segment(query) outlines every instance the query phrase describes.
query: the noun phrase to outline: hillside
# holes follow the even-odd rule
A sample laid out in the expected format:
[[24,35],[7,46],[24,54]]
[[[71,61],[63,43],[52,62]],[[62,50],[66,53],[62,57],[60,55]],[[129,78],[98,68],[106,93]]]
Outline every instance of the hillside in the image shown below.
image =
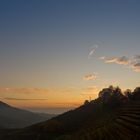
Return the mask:
[[12,131],[1,133],[0,138],[6,140],[28,140],[32,139],[37,140],[133,140],[139,140],[140,138],[140,97],[140,90],[136,90],[130,94],[122,95],[120,90],[116,88],[112,90],[112,88],[108,88],[103,90],[99,93],[99,97],[97,99],[90,102],[85,102],[85,104],[81,106],[74,110],[72,110],[56,117],[44,122],[39,123],[23,129]]
[[29,111],[24,110],[13,107],[5,103],[0,101],[0,128],[21,128],[26,127],[33,124],[43,121],[50,119],[50,118],[54,116],[49,114],[45,114],[43,115],[38,113],[34,113]]
[[116,118],[113,119],[108,121],[109,120],[103,120],[105,121],[101,122],[96,126],[91,125],[88,127],[86,127],[78,132],[72,135],[68,136],[62,136],[56,140],[62,139],[65,140],[70,139],[77,140],[75,139],[81,140],[85,139],[86,140],[119,140],[117,139],[124,140],[139,140],[140,138],[140,101],[134,101],[129,103],[123,107],[119,109],[117,114]]

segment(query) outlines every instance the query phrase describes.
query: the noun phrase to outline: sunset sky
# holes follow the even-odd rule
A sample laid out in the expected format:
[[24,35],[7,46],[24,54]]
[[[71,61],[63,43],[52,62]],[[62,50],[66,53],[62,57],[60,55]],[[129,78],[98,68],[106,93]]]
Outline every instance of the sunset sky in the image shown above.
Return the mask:
[[112,84],[115,86],[119,86],[123,89],[129,88],[133,90],[135,87],[140,86],[140,0],[1,0],[0,3],[0,100],[17,107],[29,109],[35,111],[45,111],[51,113],[60,113],[69,109],[74,108],[82,104],[86,98],[88,100],[90,95],[92,99],[95,99],[99,90]]

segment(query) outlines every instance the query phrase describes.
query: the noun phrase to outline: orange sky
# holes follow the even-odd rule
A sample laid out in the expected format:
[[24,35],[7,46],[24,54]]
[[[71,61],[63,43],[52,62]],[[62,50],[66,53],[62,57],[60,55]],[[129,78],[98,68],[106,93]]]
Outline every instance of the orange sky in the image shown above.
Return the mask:
[[34,1],[19,2],[10,0],[8,1],[0,1],[1,16],[0,29],[0,99],[5,102],[17,107],[32,108],[64,108],[76,107],[78,106],[91,96],[92,100],[96,98],[99,90],[110,85],[119,86],[123,89],[133,89],[140,85],[140,20],[139,16],[140,10],[140,1],[136,0],[122,1],[124,0],[107,0],[108,2],[104,0],[100,1],[96,0],[58,0]]

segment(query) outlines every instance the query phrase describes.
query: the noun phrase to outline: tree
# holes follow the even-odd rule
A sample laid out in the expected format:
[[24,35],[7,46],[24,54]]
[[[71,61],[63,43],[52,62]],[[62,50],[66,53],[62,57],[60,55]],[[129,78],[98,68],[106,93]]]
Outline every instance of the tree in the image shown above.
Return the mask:
[[132,100],[133,98],[132,91],[130,89],[126,89],[128,90],[124,91],[124,95],[129,99],[127,100]]
[[121,89],[118,87],[109,86],[108,88],[104,88],[103,90],[99,92],[99,98],[101,98],[104,104],[109,105],[111,107],[116,107],[124,103],[125,99],[126,99],[124,95],[122,93]]
[[133,92],[132,94],[133,96],[133,100],[140,100],[140,87],[136,87]]
[[84,105],[90,104],[89,103],[89,101],[87,100],[85,100]]

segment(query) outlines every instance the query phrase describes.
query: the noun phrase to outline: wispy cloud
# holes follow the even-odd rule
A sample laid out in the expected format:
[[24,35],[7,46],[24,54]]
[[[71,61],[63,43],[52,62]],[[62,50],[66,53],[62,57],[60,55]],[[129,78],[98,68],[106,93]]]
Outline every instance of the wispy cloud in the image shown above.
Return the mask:
[[13,93],[26,94],[38,94],[47,93],[48,91],[48,89],[34,88],[0,88],[0,93],[10,93],[8,94]]
[[124,56],[120,57],[110,57],[112,58],[105,57],[101,57],[99,58],[105,61],[105,63],[114,63],[122,65],[128,65],[130,62],[129,58],[125,57],[127,56]]
[[136,72],[140,72],[140,62],[136,62],[138,63],[131,64],[131,68]]
[[140,55],[135,55],[134,58],[134,60],[138,60],[139,62],[140,58]]
[[135,55],[132,60],[130,65],[130,69],[131,68],[136,72],[140,72],[140,55]]
[[84,80],[88,81],[91,80],[95,80],[97,78],[96,74],[88,74],[84,76],[83,79]]
[[131,58],[125,57],[127,56],[117,57],[106,57],[104,56],[99,58],[102,60],[104,60],[105,63],[115,63],[116,64],[123,65],[127,66],[127,67],[132,69],[132,70],[136,72],[140,72],[140,55],[136,55]]
[[93,55],[98,47],[98,46],[99,45],[95,44],[90,51],[88,55],[88,59],[90,59]]
[[29,99],[25,98],[27,99],[23,98],[11,98],[7,97],[3,99],[8,100],[15,100],[20,101],[33,100],[35,101],[36,100],[36,101],[41,100],[46,100],[48,99]]

